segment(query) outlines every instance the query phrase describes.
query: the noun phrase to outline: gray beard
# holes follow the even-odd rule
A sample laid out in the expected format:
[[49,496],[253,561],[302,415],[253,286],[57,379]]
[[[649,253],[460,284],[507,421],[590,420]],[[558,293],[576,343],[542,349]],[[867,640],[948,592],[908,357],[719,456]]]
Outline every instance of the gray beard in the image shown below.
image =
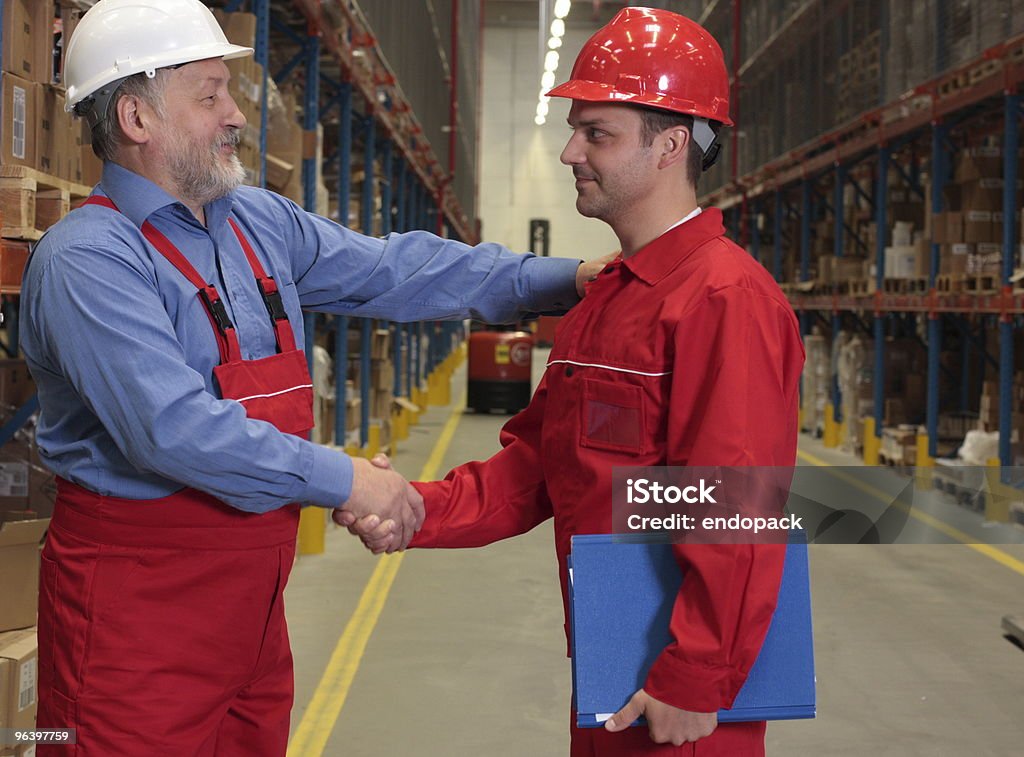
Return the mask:
[[231,155],[226,166],[219,159],[219,148],[226,143],[233,143],[237,145],[237,134],[218,142],[207,152],[197,150],[190,144],[183,140],[177,144],[177,148],[171,158],[169,168],[182,199],[201,207],[206,205],[231,193],[244,183],[245,171],[236,153]]

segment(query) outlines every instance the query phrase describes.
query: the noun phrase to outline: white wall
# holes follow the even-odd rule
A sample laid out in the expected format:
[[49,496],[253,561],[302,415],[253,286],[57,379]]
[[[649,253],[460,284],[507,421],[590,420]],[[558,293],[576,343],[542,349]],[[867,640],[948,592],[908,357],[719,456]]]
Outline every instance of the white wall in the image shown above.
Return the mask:
[[[483,43],[483,92],[482,96],[480,213],[484,240],[498,242],[518,251],[527,250],[529,219],[544,218],[551,222],[551,256],[591,259],[619,249],[618,241],[606,223],[581,217],[575,209],[576,194],[571,169],[559,162],[558,157],[571,133],[566,122],[570,101],[562,98],[552,98],[547,122],[541,127],[534,123],[540,80],[537,30],[486,26]],[[590,33],[569,31],[560,50],[561,59],[556,77],[558,84],[566,80],[576,55]]]

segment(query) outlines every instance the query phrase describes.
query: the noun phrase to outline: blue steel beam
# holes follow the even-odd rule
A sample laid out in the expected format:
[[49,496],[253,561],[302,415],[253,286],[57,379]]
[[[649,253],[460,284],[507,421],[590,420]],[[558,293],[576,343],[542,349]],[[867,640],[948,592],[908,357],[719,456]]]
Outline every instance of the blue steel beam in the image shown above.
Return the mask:
[[[928,314],[927,374],[926,379],[926,429],[929,441],[928,455],[934,459],[938,454],[938,433],[940,356],[942,347],[942,319],[940,313],[933,312]],[[948,128],[940,123],[934,123],[932,131],[932,152],[931,163],[933,170],[930,204],[930,212],[935,216],[943,211],[943,192],[948,172],[947,168],[949,157],[945,147]],[[939,270],[941,250],[940,244],[930,244],[931,256],[929,271],[929,289],[933,291]]]
[[[1008,93],[1005,100],[1003,155],[1004,159],[1003,174],[1004,180],[1003,203],[1003,234],[1002,287],[1010,288],[1016,257],[1012,252],[1016,246],[1017,178],[1020,112],[1020,96],[1016,93]],[[999,456],[1002,467],[1009,467],[1013,463],[1011,445],[1014,357],[1014,326],[1012,317],[1004,314],[1000,319],[1000,351]]]
[[[319,106],[320,39],[316,34],[311,34],[305,38],[303,50],[305,64],[306,84],[304,94],[304,116],[303,121],[304,129],[308,131],[315,129],[320,117]],[[316,212],[316,157],[302,160],[303,204],[306,211]],[[313,348],[317,318],[315,313],[307,312],[304,317],[305,347],[310,370],[312,374]]]
[[778,282],[782,282],[782,237],[783,215],[783,201],[781,189],[777,188],[775,192],[774,223],[773,270],[772,268],[774,278]]
[[810,241],[810,228],[812,212],[811,193],[811,187],[808,178],[801,181],[800,243],[800,281],[809,281]]
[[260,95],[261,99],[259,149],[259,186],[265,188],[267,171],[266,167],[268,111],[267,94],[269,78],[269,35],[270,17],[269,0],[252,0],[252,6],[257,22],[256,31],[255,60],[261,67],[261,84]]
[[[337,158],[339,162],[338,193],[338,222],[344,226],[348,226],[348,211],[351,194],[352,115],[352,86],[344,82],[339,89],[339,99],[340,115],[338,129],[338,137],[339,145]],[[335,316],[335,387],[336,391],[335,414],[335,444],[344,447],[347,427],[346,382],[348,370],[348,316]]]
[[[381,236],[385,237],[393,232],[393,201],[394,197],[393,184],[394,170],[393,159],[394,153],[393,144],[389,139],[385,139],[381,145]],[[387,327],[391,335],[393,356],[397,356],[400,351],[400,340],[401,326],[396,323],[389,323]],[[400,396],[400,368],[397,363],[393,363],[392,392],[395,397]]]
[[753,200],[752,205],[752,211],[750,215],[751,251],[752,256],[756,261],[760,262],[760,232],[758,225],[760,214],[761,203],[759,198]]
[[[833,253],[837,260],[844,257],[845,228],[844,211],[844,189],[846,181],[846,168],[841,164],[835,164],[834,194],[833,199],[834,243]],[[838,377],[838,372],[834,373],[830,373],[831,377],[830,388],[834,422],[839,423],[842,419],[841,407],[842,403]],[[833,344],[837,339],[842,327],[842,315],[835,311],[832,316],[832,334]]]
[[[405,178],[407,171],[407,165],[404,159],[399,155],[397,177],[389,168],[388,181],[395,179],[394,189],[395,225],[394,230],[399,233],[405,232]],[[396,397],[408,396],[403,390],[402,384],[403,366],[401,361],[403,336],[406,332],[404,324],[396,323],[394,327],[393,350],[394,382],[394,393]]]
[[[875,197],[876,225],[876,291],[883,291],[885,259],[885,244],[887,240],[887,186],[888,168],[890,161],[890,152],[888,146],[882,146],[879,151],[877,183]],[[874,316],[874,412],[876,437],[881,437],[884,413],[885,368],[884,315],[876,312]]]
[[[372,113],[363,120],[364,134],[364,178],[362,192],[361,220],[363,233],[372,237],[374,224],[374,202],[373,189],[375,178],[376,136],[376,125]],[[368,318],[361,320],[360,382],[361,400],[360,445],[366,447],[369,440],[370,405],[371,359],[373,320]]]

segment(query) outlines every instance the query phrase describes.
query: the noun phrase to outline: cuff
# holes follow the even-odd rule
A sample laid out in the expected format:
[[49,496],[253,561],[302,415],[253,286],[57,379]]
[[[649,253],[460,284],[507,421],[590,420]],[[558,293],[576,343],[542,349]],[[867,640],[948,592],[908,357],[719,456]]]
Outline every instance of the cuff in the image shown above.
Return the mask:
[[667,650],[659,655],[650,669],[644,684],[645,691],[657,700],[678,708],[693,712],[715,712],[723,708],[730,708],[746,677],[733,668],[702,666],[680,660]]
[[314,505],[329,508],[339,507],[350,497],[353,480],[353,465],[351,459],[346,454],[321,445],[309,444],[312,451],[312,460],[305,495],[299,500]]
[[524,262],[524,269],[528,276],[530,297],[527,309],[540,313],[552,311],[566,311],[580,301],[576,287],[576,273],[582,261],[570,258],[541,258],[537,257]]

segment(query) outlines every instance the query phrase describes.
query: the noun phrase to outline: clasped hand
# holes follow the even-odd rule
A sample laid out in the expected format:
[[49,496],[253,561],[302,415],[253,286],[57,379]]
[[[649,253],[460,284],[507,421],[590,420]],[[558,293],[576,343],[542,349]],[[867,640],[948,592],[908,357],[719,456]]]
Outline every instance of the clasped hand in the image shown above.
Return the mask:
[[651,697],[643,688],[637,691],[626,705],[605,722],[606,730],[614,732],[626,729],[642,715],[646,718],[651,739],[655,742],[663,744],[668,743],[678,746],[688,742],[694,742],[713,733],[717,726],[717,712],[707,713],[693,712],[680,709]]
[[387,455],[379,454],[370,461],[360,458],[353,458],[353,479],[351,495],[341,507],[333,510],[333,520],[361,539],[374,554],[389,553],[405,549],[422,525],[425,515],[423,497],[400,475],[392,470]]

